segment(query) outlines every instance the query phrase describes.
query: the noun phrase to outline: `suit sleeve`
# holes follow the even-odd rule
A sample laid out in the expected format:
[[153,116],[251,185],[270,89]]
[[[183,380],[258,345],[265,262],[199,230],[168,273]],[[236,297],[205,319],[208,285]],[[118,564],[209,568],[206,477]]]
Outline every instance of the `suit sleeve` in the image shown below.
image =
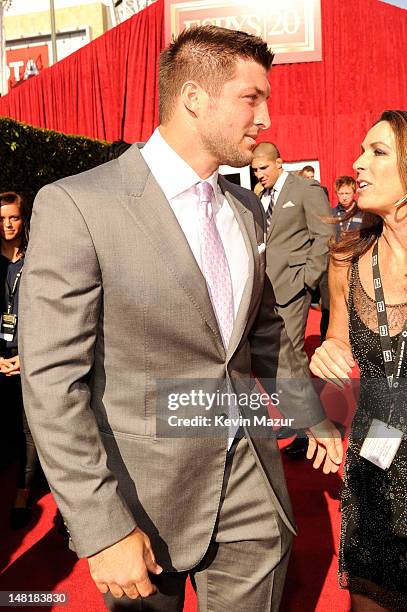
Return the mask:
[[45,474],[69,530],[75,550],[80,557],[89,556],[119,541],[135,528],[135,521],[120,494],[116,479],[108,467],[105,451],[90,402],[89,380],[92,374],[93,357],[102,307],[102,276],[94,246],[87,225],[74,202],[61,186],[51,185],[41,190],[34,203],[30,241],[21,281],[19,313],[19,347],[22,365],[22,381],[25,410]]
[[271,283],[266,275],[263,297],[258,314],[250,334],[250,340],[252,360],[252,368],[256,377],[260,379],[261,383],[268,393],[279,392],[279,402],[278,410],[286,417],[294,419],[293,428],[300,429],[310,427],[324,420],[326,416],[319,399],[313,387],[310,377],[305,375],[286,332],[283,321],[276,308],[276,303]]
[[307,256],[305,271],[305,284],[312,289],[316,288],[323,272],[327,270],[328,253],[329,251],[328,244],[329,240],[333,233],[333,226],[327,223],[325,219],[331,217],[331,211],[328,199],[321,185],[315,181],[307,182],[307,184],[304,189],[304,196],[303,201],[305,214],[309,233],[313,242]]

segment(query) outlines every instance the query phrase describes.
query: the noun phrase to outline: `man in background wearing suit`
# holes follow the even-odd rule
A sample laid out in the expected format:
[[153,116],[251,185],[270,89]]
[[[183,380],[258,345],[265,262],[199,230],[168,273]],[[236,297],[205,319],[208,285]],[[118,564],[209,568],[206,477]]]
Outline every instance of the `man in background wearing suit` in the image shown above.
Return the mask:
[[328,243],[333,228],[324,221],[330,214],[330,205],[325,193],[318,181],[301,177],[295,174],[290,174],[283,169],[283,161],[276,146],[270,142],[262,142],[254,149],[252,167],[255,175],[263,188],[259,195],[267,217],[267,273],[273,286],[279,313],[283,318],[288,335],[306,373],[308,370],[308,359],[304,350],[305,328],[313,290],[317,287],[320,279],[327,267]]
[[[309,431],[316,456],[313,466],[337,472],[343,447],[336,431],[326,419],[314,391],[300,379],[302,374],[277,312],[270,284],[265,285],[265,217],[254,194],[218,176],[218,165],[244,166],[250,163],[258,132],[270,126],[267,104],[272,53],[260,38],[208,25],[184,31],[161,55],[159,79],[160,125],[141,152],[135,144],[119,158],[83,174],[67,178],[42,189],[35,201],[30,245],[21,290],[21,349],[24,392],[29,419],[44,468],[78,556],[88,558],[92,577],[112,610],[182,611],[186,576],[192,576],[201,610],[278,610],[292,537],[295,527],[275,437],[251,435],[250,427],[223,431],[210,438],[204,430],[194,437],[158,435],[158,397],[171,396],[185,378],[224,381],[253,389],[252,368],[259,376],[292,380],[280,406]],[[232,401],[225,410],[238,410]]]
[[[253,155],[252,168],[256,177],[262,186],[262,190],[258,193],[265,211],[267,220],[267,274],[272,284],[277,304],[278,312],[282,316],[287,332],[304,372],[308,373],[308,358],[304,348],[306,324],[312,295],[327,267],[328,261],[328,242],[333,229],[323,220],[330,215],[330,205],[324,189],[318,181],[284,171],[282,159],[276,145],[270,142],[262,142],[254,150]],[[308,439],[300,429],[296,439],[284,449],[284,453],[297,457],[304,457],[308,448]],[[288,437],[294,433],[290,428],[280,431],[280,437]]]

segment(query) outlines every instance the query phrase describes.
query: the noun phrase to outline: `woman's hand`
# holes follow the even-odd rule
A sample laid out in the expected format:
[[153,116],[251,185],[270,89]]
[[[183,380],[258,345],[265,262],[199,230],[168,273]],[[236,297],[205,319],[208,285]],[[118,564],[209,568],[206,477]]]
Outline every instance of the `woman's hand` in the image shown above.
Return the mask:
[[313,467],[317,469],[322,465],[324,474],[335,473],[338,471],[343,458],[343,448],[341,436],[339,432],[333,424],[327,419],[320,423],[306,430],[305,430],[309,440],[307,454],[307,459],[314,459]]
[[10,365],[7,359],[4,358],[0,356],[0,371],[1,373],[5,373],[9,369]]
[[336,339],[331,338],[324,341],[322,345],[316,349],[310,363],[310,369],[313,374],[341,388],[350,380],[349,375],[355,364],[350,348],[346,343]]
[[18,355],[15,356],[8,359],[0,359],[0,371],[7,376],[20,375],[20,360]]

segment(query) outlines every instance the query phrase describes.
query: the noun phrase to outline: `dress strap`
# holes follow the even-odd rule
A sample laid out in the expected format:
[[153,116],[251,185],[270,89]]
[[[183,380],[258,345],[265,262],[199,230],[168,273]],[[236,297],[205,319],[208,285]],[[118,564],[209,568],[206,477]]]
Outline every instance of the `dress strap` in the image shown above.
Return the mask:
[[358,260],[354,259],[352,262],[350,271],[349,280],[348,306],[349,311],[354,308],[354,295],[355,287],[358,277],[358,273],[357,268],[358,264]]

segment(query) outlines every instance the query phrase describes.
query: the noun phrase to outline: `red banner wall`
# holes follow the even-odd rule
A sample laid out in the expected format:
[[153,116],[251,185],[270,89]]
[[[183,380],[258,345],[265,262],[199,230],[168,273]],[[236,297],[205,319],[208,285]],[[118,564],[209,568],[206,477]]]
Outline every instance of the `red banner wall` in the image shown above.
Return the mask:
[[[407,64],[405,60],[407,41],[407,12],[377,0],[322,0],[322,33],[323,61],[275,66],[271,73],[272,96],[270,102],[272,126],[261,138],[276,142],[285,160],[319,159],[321,166],[321,181],[331,189],[336,175],[352,173],[352,162],[357,157],[365,131],[385,108],[407,108]],[[131,142],[148,138],[157,122],[156,69],[159,53],[164,41],[163,0],[158,0],[154,4],[59,63],[17,88],[0,101],[0,113],[38,126],[110,140],[121,138]]]
[[53,66],[43,71],[39,76],[33,77],[0,100],[0,114],[24,121],[36,126],[53,129],[70,134],[79,134],[106,140],[124,139],[130,141],[147,139],[157,122],[156,73],[157,60],[163,44],[163,8],[161,2],[157,2]]

